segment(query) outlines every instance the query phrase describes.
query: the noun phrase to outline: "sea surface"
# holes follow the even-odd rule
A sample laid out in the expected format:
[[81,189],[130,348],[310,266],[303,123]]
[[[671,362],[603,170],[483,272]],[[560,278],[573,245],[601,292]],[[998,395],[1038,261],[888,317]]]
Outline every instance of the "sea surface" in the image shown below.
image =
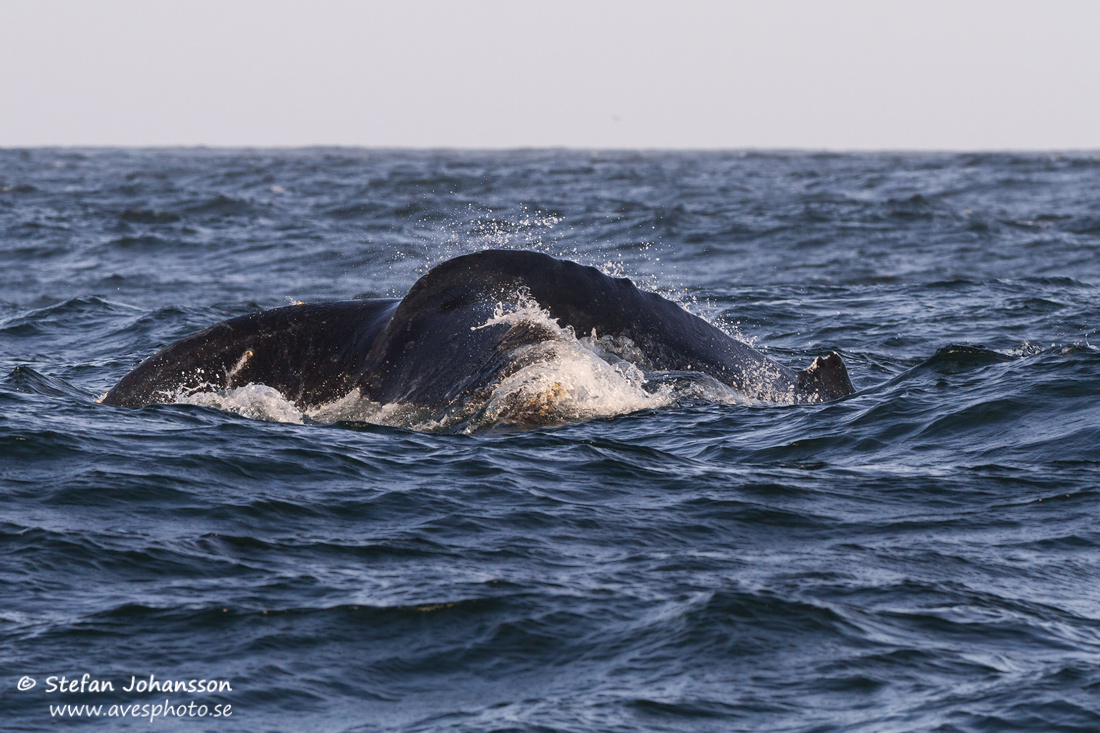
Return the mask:
[[[1097,731],[1100,725],[1100,155],[870,154],[533,151],[0,149],[0,730],[193,731]],[[206,402],[123,409],[96,402],[125,372],[166,344],[223,319],[292,303],[401,295],[434,264],[480,248],[527,248],[593,265],[660,293],[796,369],[833,349],[844,355],[857,394],[828,404],[794,405],[667,388],[667,374],[628,375],[626,398],[580,373],[575,359],[547,366],[576,389],[574,405],[553,426],[437,425],[307,416],[262,388],[207,396]],[[153,679],[225,681],[213,691],[122,689]]]

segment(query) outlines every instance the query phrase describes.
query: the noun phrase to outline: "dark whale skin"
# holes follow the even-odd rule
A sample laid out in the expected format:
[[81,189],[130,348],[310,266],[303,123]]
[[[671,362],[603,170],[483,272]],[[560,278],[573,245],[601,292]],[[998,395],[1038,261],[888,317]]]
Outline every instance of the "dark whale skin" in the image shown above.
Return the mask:
[[290,401],[301,406],[323,404],[342,397],[356,387],[371,347],[389,321],[399,302],[396,298],[287,306],[227,320],[177,341],[151,356],[123,377],[102,399],[103,404],[136,407],[172,400],[176,394],[207,390],[223,390],[258,382],[279,390]]
[[332,401],[358,387],[365,397],[384,404],[400,402],[436,409],[491,388],[509,368],[509,353],[518,346],[543,341],[552,335],[537,324],[496,323],[486,326],[501,302],[515,302],[519,293],[581,336],[592,334],[631,340],[654,370],[700,371],[755,398],[787,397],[800,402],[823,402],[855,392],[841,358],[835,351],[800,372],[783,366],[663,297],[637,288],[629,279],[608,277],[597,269],[539,253],[508,250],[488,250],[458,257],[440,264],[417,281],[404,298],[291,306],[228,320],[172,344],[137,366],[103,398],[105,404],[135,407],[169,399],[176,394],[262,383],[277,389],[302,409]]

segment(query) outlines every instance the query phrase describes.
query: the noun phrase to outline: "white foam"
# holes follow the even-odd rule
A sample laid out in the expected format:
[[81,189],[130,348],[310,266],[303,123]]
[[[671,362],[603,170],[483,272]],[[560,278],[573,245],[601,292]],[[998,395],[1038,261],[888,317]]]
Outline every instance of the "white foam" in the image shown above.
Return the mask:
[[178,404],[191,404],[212,407],[239,414],[249,418],[276,422],[303,423],[303,414],[276,389],[262,384],[250,384],[237,388],[216,392],[198,392],[177,396],[174,401]]
[[271,386],[253,384],[222,391],[206,391],[177,396],[174,402],[214,407],[255,419],[292,423],[354,421],[426,431],[459,429],[468,432],[500,425],[546,425],[613,416],[672,404],[672,385],[662,385],[647,391],[647,379],[637,364],[642,355],[629,341],[619,342],[593,334],[579,340],[570,328],[564,328],[522,293],[515,303],[498,303],[492,316],[474,329],[505,323],[513,327],[536,325],[548,334],[547,340],[515,348],[509,355],[512,368],[479,403],[452,405],[437,413],[407,404],[380,404],[364,398],[357,389],[332,402],[302,411]]
[[614,416],[671,404],[670,389],[662,389],[650,394],[643,388],[647,381],[638,367],[625,361],[609,363],[576,339],[562,339],[517,348],[513,356],[522,366],[499,383],[493,391],[476,422],[478,426],[504,424],[551,424]]
[[[1011,357],[1024,358],[1040,354],[1044,351],[1042,347],[1031,343],[1027,340],[1023,340],[1020,345],[1012,348],[1000,349],[992,349],[997,353]],[[1051,344],[1052,349],[1055,345]]]

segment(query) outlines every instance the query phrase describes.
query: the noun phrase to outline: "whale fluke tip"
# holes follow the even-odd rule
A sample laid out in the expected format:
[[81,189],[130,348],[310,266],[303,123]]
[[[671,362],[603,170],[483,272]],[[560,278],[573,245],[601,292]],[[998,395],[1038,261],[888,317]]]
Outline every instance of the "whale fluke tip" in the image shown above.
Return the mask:
[[800,391],[809,394],[816,394],[818,401],[826,401],[840,398],[854,393],[855,391],[842,358],[835,350],[824,357],[816,357],[810,366],[798,373],[797,383]]

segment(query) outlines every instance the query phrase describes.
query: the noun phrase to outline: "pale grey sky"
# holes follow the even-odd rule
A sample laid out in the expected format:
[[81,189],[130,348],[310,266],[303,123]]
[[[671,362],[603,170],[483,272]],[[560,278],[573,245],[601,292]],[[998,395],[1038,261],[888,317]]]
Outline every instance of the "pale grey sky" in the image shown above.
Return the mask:
[[502,0],[357,2],[338,0],[0,0],[0,145],[338,145],[490,148],[528,146],[651,148],[1004,149],[1100,149],[1100,3],[1096,0],[843,0],[506,2]]

